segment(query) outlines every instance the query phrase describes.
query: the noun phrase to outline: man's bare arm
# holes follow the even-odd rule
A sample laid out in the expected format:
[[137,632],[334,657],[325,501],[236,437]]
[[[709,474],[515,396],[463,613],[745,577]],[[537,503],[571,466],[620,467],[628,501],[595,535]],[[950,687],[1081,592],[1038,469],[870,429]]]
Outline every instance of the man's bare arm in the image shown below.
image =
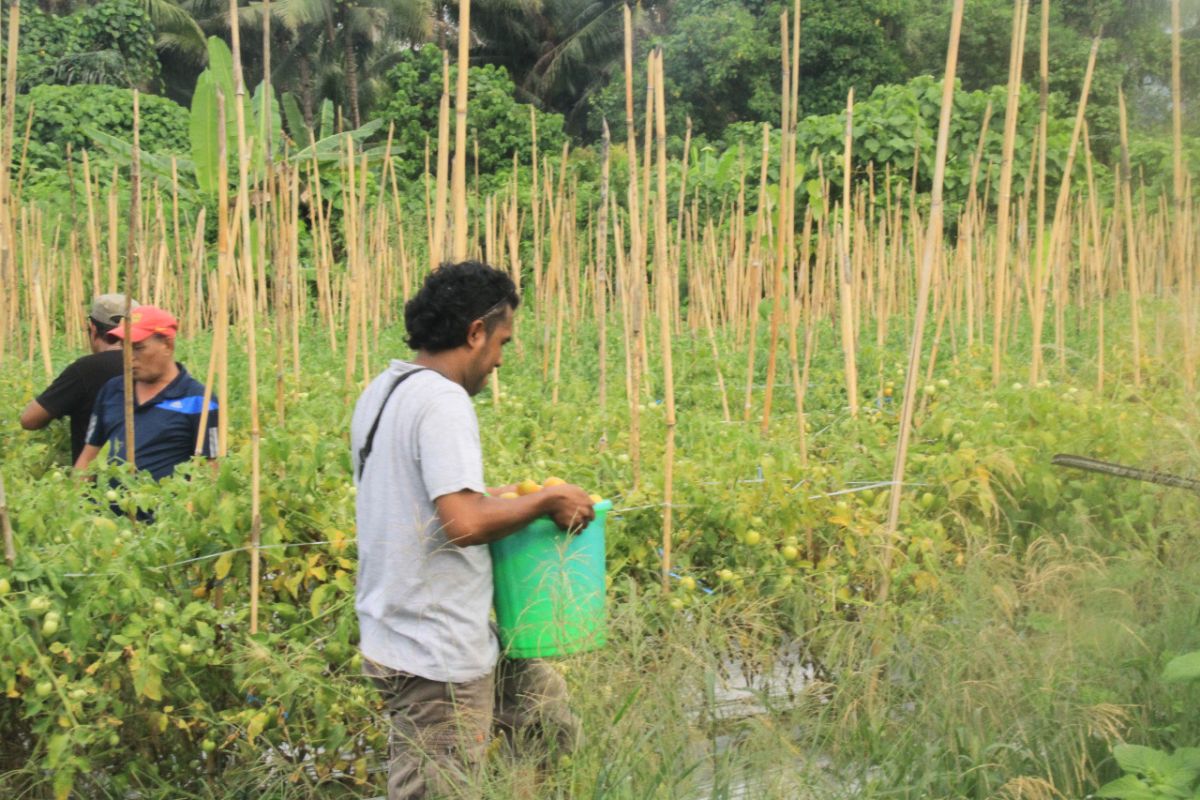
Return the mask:
[[84,470],[96,457],[99,454],[101,447],[93,445],[85,445],[74,465],[75,470]]
[[513,499],[501,499],[466,490],[442,496],[435,501],[437,512],[449,540],[457,546],[464,547],[488,543],[504,538],[540,516],[549,515],[559,527],[565,530],[576,530],[591,522],[595,515],[592,503],[586,492],[576,486],[562,485],[541,490],[536,493]]
[[20,424],[23,429],[28,430],[38,430],[46,427],[54,418],[36,399],[30,401],[20,415]]

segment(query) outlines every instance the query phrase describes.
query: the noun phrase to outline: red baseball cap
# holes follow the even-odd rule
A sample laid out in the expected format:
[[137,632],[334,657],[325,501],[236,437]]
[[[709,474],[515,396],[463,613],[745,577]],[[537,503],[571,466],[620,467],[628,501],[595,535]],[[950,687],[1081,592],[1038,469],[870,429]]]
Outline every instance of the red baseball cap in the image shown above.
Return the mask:
[[[131,337],[132,342],[140,342],[154,335],[160,335],[173,340],[177,333],[178,321],[172,314],[158,307],[146,305],[142,305],[133,310],[130,315]],[[125,330],[124,322],[120,322],[109,334],[119,339],[124,338]]]

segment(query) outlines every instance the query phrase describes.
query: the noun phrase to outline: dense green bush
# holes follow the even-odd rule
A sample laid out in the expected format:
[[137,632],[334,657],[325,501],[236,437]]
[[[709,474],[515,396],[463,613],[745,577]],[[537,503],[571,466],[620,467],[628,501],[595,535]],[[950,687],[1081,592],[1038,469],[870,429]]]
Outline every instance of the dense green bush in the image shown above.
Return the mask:
[[[926,75],[904,84],[879,86],[854,104],[852,167],[855,181],[866,181],[873,174],[878,198],[883,201],[885,180],[890,178],[894,191],[904,191],[911,183],[916,165],[916,189],[923,194],[930,190],[941,101],[942,83]],[[977,190],[981,196],[989,188],[991,201],[995,203],[1002,156],[1005,87],[994,87],[987,91],[955,91],[944,191],[949,209],[960,208],[969,195],[972,167],[989,102],[992,108],[977,179]],[[740,172],[757,175],[762,141],[762,124],[743,122],[727,126],[723,139],[710,143],[701,140],[693,147],[690,182],[705,197],[714,202],[737,191]],[[826,197],[819,179],[823,175],[830,183],[829,197],[841,198],[846,113],[842,112],[802,118],[797,126],[798,194],[799,204],[815,203],[819,209]],[[1027,90],[1022,97],[1017,133],[1018,158],[1014,162],[1013,196],[1019,196],[1036,176],[1036,164],[1032,174],[1028,153],[1035,146],[1038,116],[1036,91]],[[1061,95],[1051,95],[1046,177],[1052,193],[1059,187],[1073,124]],[[771,127],[771,161],[768,165],[768,182],[778,184],[779,130]],[[1100,191],[1109,190],[1108,169],[1095,164]],[[1075,180],[1084,181],[1084,160],[1082,146],[1077,154]],[[746,198],[753,207],[755,198]]]
[[[18,60],[19,85],[23,90],[42,84],[105,84],[129,87],[149,88],[158,76],[160,67],[155,46],[155,28],[143,3],[138,0],[107,0],[86,6],[68,15],[47,14],[33,2],[26,0],[21,4],[20,45]],[[2,16],[6,30],[8,13]],[[0,45],[0,54],[7,48]]]
[[[17,98],[17,118],[26,118],[30,104],[35,108],[26,162],[26,171],[33,172],[65,168],[66,148],[69,143],[77,155],[84,149],[99,150],[87,131],[94,129],[132,141],[133,119],[132,90],[110,86],[79,85],[75,86],[40,85]],[[140,140],[143,151],[180,154],[188,152],[188,111],[167,98],[143,94],[140,98]]]
[[[392,96],[383,106],[379,117],[396,127],[391,150],[397,157],[400,170],[410,178],[423,172],[426,136],[431,142],[431,162],[436,156],[439,106],[442,86],[442,54],[436,47],[426,47],[406,53],[388,75]],[[504,69],[489,65],[470,69],[469,148],[468,163],[474,164],[474,142],[478,143],[479,169],[481,173],[491,173],[510,167],[513,153],[517,153],[523,162],[528,163],[532,143],[530,108],[514,99],[515,86]],[[539,150],[551,155],[560,151],[564,139],[562,115],[540,113],[537,120]],[[451,90],[453,94],[457,68],[451,66]],[[453,138],[453,117],[450,132]]]

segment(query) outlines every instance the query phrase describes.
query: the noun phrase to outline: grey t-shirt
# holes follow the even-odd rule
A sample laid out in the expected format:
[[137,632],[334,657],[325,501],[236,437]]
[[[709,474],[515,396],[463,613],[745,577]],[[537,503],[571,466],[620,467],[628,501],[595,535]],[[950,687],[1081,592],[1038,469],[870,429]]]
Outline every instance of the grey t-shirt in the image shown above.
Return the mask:
[[399,376],[417,367],[395,359],[384,373],[374,379],[358,400],[351,423],[351,442],[357,487],[356,517],[359,562],[355,597],[363,655],[382,666],[441,682],[468,682],[488,674],[497,663],[499,647],[488,621],[493,594],[491,555],[486,545],[459,547],[448,541],[437,516],[434,499],[461,490],[485,491],[478,424],[473,405],[465,389],[430,369],[411,376],[397,387],[386,404],[363,475],[358,479],[360,450],[390,388]]

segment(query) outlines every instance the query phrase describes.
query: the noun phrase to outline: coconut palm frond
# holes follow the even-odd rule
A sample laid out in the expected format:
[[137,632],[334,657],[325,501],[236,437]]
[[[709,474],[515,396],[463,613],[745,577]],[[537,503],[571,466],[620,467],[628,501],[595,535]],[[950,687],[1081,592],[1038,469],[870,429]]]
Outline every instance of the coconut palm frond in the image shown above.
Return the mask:
[[539,94],[544,97],[559,88],[572,71],[585,67],[592,72],[603,63],[612,60],[614,52],[620,52],[616,45],[622,34],[619,13],[621,3],[588,3],[571,21],[579,25],[571,34],[553,46],[539,58],[530,72],[530,77]]
[[271,10],[273,17],[294,31],[310,25],[324,25],[334,12],[329,1],[325,0],[280,0],[272,3]]
[[155,47],[161,52],[168,53],[178,57],[196,67],[203,67],[207,62],[207,49],[196,51],[193,35],[161,30],[156,35]]
[[169,49],[197,63],[202,63],[206,57],[205,36],[195,18],[184,8],[169,0],[144,0],[144,7],[158,34],[156,45],[161,49]]

